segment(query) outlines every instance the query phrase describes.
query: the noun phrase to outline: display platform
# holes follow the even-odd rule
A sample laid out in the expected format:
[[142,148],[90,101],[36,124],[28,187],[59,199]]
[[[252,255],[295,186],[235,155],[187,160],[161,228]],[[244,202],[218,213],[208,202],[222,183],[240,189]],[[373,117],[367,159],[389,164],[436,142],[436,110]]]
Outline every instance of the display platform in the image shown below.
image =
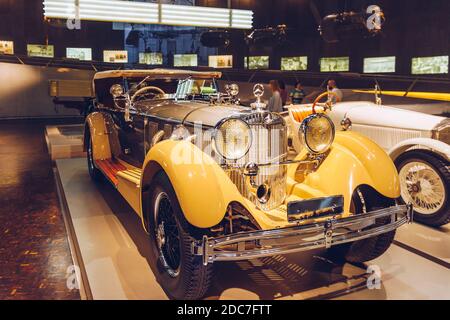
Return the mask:
[[82,157],[86,155],[83,149],[83,124],[75,124],[73,125],[65,125],[47,126],[46,129],[45,136],[48,149],[50,155],[52,160]]
[[[381,257],[365,265],[340,264],[326,259],[323,251],[318,251],[232,263],[218,263],[215,281],[206,299],[416,299],[450,299],[450,282],[449,251],[450,235],[448,226],[438,231],[412,223],[399,231],[394,245]],[[64,202],[65,213],[70,221],[71,233],[77,246],[81,268],[85,280],[84,287],[86,297],[94,299],[168,299],[164,292],[156,281],[148,262],[150,248],[140,220],[115,189],[108,184],[96,185],[89,178],[85,158],[56,160],[61,196]],[[381,289],[369,290],[366,285],[369,276],[366,272],[367,265],[379,265],[382,275]]]

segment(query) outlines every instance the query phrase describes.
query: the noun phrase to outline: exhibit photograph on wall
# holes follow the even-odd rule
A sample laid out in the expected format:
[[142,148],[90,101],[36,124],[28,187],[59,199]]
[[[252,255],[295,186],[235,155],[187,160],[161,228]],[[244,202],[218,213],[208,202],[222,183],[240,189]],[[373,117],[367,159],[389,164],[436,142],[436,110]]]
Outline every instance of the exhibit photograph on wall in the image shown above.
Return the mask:
[[90,48],[67,48],[66,51],[66,57],[72,59],[76,59],[84,61],[91,61],[92,59],[92,49]]
[[269,65],[270,57],[268,56],[251,56],[249,57],[245,57],[244,60],[244,67],[247,69],[252,70],[265,69],[269,69]]
[[281,60],[281,70],[284,71],[306,71],[308,67],[308,57],[306,56],[299,56],[297,57],[282,57]]
[[391,73],[395,72],[396,68],[396,57],[394,56],[391,56],[387,57],[381,57],[365,58],[364,61],[364,73]]
[[30,57],[36,57],[53,58],[54,56],[54,46],[52,45],[46,45],[32,44],[28,44],[27,47],[27,55]]
[[449,56],[435,56],[433,57],[416,57],[412,59],[411,73],[416,75],[421,74],[448,74],[449,70]]
[[174,67],[194,67],[198,66],[198,58],[197,54],[175,54],[174,57]]
[[154,52],[143,52],[139,53],[139,62],[140,64],[153,65],[162,65],[163,63],[163,57],[162,53]]
[[349,57],[329,57],[325,58],[321,58],[320,61],[320,71],[323,72],[345,72],[349,71]]
[[214,68],[232,68],[233,66],[233,56],[231,55],[211,55],[213,56],[209,56],[209,67]]
[[0,54],[3,54],[10,55],[14,54],[14,42],[12,41],[0,41]]
[[104,53],[104,62],[115,63],[128,63],[128,52],[125,50],[105,50]]

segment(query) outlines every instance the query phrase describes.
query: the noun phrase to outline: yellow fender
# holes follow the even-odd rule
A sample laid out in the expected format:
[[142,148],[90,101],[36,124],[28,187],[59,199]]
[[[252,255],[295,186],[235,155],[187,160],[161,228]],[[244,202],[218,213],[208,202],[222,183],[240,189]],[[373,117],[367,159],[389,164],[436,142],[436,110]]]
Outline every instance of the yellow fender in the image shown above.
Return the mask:
[[[144,190],[145,186],[149,185],[154,175],[161,169],[167,174],[174,189],[186,219],[190,224],[199,228],[210,228],[220,223],[223,219],[226,213],[228,205],[233,201],[245,203],[245,201],[235,186],[221,167],[210,157],[197,147],[190,142],[182,141],[165,140],[155,145],[148,153],[145,160],[143,168],[143,174],[141,182],[141,190]],[[140,213],[144,218],[144,212]],[[141,198],[141,204],[144,199]]]
[[[309,198],[334,195],[343,195],[345,200],[344,207],[345,216],[349,215],[350,206],[352,194],[357,187],[364,184],[370,186],[385,197],[395,199],[400,196],[400,185],[397,171],[392,161],[383,149],[369,139],[359,134],[352,132],[340,132],[336,134],[335,141],[328,155],[315,172],[306,175],[303,181],[295,181],[295,175],[298,165],[290,165],[288,169],[288,193],[303,198]],[[303,159],[306,154],[305,150],[297,156],[297,159]]]

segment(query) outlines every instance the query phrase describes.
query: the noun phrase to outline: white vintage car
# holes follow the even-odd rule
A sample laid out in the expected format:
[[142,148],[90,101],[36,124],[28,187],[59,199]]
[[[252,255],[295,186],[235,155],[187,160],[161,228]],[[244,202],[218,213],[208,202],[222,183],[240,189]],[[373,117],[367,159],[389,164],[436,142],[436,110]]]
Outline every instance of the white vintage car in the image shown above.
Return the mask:
[[[401,194],[403,202],[414,204],[415,220],[431,226],[440,226],[450,222],[450,203],[449,199],[450,183],[449,161],[450,157],[450,118],[436,116],[382,105],[370,102],[361,101],[359,102],[343,102],[334,104],[330,110],[325,111],[333,121],[337,129],[356,131],[372,139],[388,152],[398,168],[402,190]],[[292,131],[297,132],[301,130],[298,120],[311,111],[313,105],[296,105],[290,107],[288,120]],[[293,134],[293,147],[299,152],[302,147],[302,142]],[[321,104],[317,104],[318,112],[322,112]]]

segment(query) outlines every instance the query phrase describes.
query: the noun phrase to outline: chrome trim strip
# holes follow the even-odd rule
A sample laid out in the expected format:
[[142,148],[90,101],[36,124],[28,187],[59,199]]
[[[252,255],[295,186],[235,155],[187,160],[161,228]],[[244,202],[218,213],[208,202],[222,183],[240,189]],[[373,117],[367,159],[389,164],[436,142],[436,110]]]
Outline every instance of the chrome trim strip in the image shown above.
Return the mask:
[[[281,254],[287,254],[321,248],[328,248],[335,245],[351,242],[368,238],[392,231],[407,223],[412,222],[412,205],[403,205],[386,208],[360,215],[340,219],[332,218],[323,222],[304,225],[296,225],[291,227],[269,230],[264,230],[252,232],[246,232],[214,238],[203,237],[202,240],[193,242],[192,248],[193,254],[202,256],[204,265],[218,261],[228,261],[247,260]],[[361,230],[375,224],[375,220],[384,217],[391,217],[390,223],[382,226]],[[259,245],[263,248],[256,249],[230,250],[224,246],[236,245],[237,248],[245,248],[246,243]],[[298,237],[294,243],[286,244],[276,243],[277,240],[285,240],[294,237]],[[261,244],[260,240],[268,243]],[[306,239],[315,237],[318,239]]]

